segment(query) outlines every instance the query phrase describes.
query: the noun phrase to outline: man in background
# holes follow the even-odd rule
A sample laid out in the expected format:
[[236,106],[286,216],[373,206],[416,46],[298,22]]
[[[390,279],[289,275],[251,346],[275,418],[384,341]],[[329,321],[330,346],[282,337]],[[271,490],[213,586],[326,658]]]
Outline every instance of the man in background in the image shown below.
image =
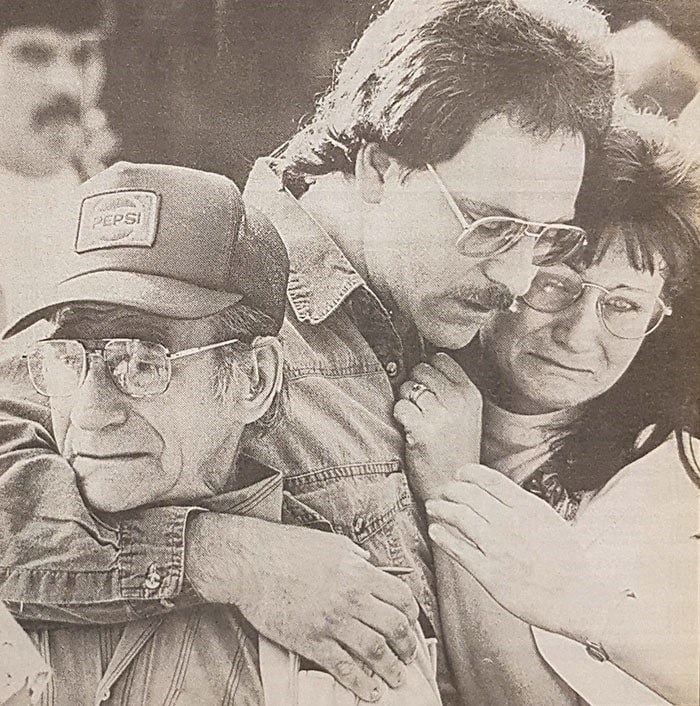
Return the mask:
[[50,241],[53,235],[48,229],[55,210],[61,208],[66,194],[84,179],[101,169],[101,159],[114,145],[114,139],[104,122],[104,116],[97,107],[104,78],[104,64],[100,43],[107,29],[106,6],[99,0],[4,0],[0,5],[0,183],[0,298],[0,325],[8,312],[20,307],[32,289],[51,277]]

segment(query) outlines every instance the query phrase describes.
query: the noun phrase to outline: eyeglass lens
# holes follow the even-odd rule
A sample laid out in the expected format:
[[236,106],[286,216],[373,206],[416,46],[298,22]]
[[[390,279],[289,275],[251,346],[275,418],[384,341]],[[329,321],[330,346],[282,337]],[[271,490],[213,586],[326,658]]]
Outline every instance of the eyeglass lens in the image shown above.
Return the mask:
[[[106,367],[117,387],[129,396],[138,397],[160,394],[166,390],[170,380],[171,368],[166,349],[159,344],[136,340],[115,340],[106,341],[101,351]],[[35,388],[43,395],[64,397],[72,395],[82,382],[87,371],[87,358],[86,349],[79,340],[48,340],[38,342],[27,356],[29,376]],[[87,350],[100,350],[95,348]]]
[[[621,338],[632,339],[640,338],[653,330],[661,321],[664,311],[662,303],[654,294],[631,288],[622,287],[609,291],[595,286],[599,291],[597,302],[597,311],[605,327],[613,334]],[[570,306],[580,298],[586,286],[594,286],[589,283],[585,283],[578,273],[566,267],[543,267],[536,276],[529,290],[521,299],[532,308],[540,311],[552,313],[561,311]]]
[[457,243],[458,250],[462,255],[474,257],[486,257],[505,252],[512,247],[526,234],[537,236],[533,256],[534,265],[542,266],[564,260],[572,254],[583,241],[585,236],[582,230],[568,226],[540,225],[502,217],[485,217],[477,220],[464,230]]
[[134,397],[140,397],[160,394],[166,390],[170,379],[171,370],[166,349],[159,344],[138,340],[112,340],[105,345],[104,354],[105,363],[118,387],[127,394]]

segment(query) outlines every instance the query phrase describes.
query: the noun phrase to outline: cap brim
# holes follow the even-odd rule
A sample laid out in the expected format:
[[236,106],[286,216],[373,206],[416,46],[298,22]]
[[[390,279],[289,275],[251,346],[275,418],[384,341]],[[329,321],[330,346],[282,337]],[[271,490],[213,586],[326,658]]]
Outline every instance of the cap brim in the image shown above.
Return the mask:
[[117,271],[98,271],[82,274],[62,282],[37,301],[34,308],[9,325],[2,334],[2,339],[9,338],[50,315],[57,307],[79,302],[93,302],[133,307],[154,314],[177,319],[191,319],[207,317],[239,302],[244,298],[241,294],[205,288],[176,280],[155,275]]

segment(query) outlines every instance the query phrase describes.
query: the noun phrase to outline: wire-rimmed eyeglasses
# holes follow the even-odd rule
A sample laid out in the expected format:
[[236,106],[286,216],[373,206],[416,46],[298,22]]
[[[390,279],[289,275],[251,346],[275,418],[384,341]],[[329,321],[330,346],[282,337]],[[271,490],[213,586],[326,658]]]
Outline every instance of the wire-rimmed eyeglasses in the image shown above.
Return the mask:
[[34,387],[40,394],[51,397],[71,397],[87,377],[90,356],[100,355],[113,382],[120,391],[135,398],[159,395],[166,391],[171,379],[173,362],[183,358],[240,342],[237,338],[175,352],[171,352],[162,344],[136,339],[102,339],[98,340],[60,339],[45,339],[35,343],[25,355],[29,376]]
[[640,339],[654,331],[660,324],[665,316],[671,315],[672,311],[660,298],[651,292],[626,286],[609,289],[598,284],[584,280],[578,272],[565,265],[557,265],[540,268],[529,289],[521,298],[526,305],[538,311],[552,313],[563,311],[581,298],[586,287],[600,291],[596,301],[596,309],[599,319],[606,330],[616,337],[629,340]]
[[524,237],[536,238],[533,253],[533,263],[539,266],[551,264],[565,260],[586,243],[586,234],[580,227],[565,224],[533,222],[505,216],[490,216],[478,217],[462,210],[435,169],[431,164],[426,164],[427,171],[431,174],[449,206],[462,228],[462,231],[456,242],[457,251],[463,255],[475,258],[488,258],[504,253],[512,248]]

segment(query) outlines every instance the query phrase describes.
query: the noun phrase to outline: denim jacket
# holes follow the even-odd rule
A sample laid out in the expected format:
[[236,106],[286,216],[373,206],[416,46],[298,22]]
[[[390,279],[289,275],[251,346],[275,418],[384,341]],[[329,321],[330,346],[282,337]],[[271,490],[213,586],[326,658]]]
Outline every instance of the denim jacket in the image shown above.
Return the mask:
[[285,386],[280,419],[273,432],[245,450],[258,461],[282,469],[286,490],[330,522],[335,532],[342,533],[370,552],[374,563],[407,566],[414,570],[405,577],[438,639],[438,675],[445,704],[455,699],[443,653],[434,577],[424,515],[414,501],[404,471],[404,435],[392,417],[395,398],[410,369],[423,356],[422,343],[414,328],[398,331],[386,309],[331,238],[281,185],[268,160],[258,160],[250,175],[244,195],[246,203],[264,212],[280,232],[291,257],[287,312],[281,334],[285,359]]
[[[272,657],[286,651],[266,641],[267,650],[260,649],[257,634],[234,607],[222,605],[197,605],[189,608],[123,624],[37,627],[29,626],[29,632],[45,661],[52,666],[52,680],[42,695],[41,706],[112,706],[138,704],[153,706],[189,706],[198,702],[210,706],[261,706],[273,697],[271,685],[288,676],[289,668]],[[279,523],[285,514],[307,511],[301,503],[284,492],[281,473],[244,458],[238,468],[244,468],[247,485],[198,502],[204,511],[242,515]],[[440,706],[434,667],[429,657],[429,646],[417,628],[419,658],[409,666],[405,683],[380,702]],[[296,676],[310,680],[309,687],[324,683],[327,694],[314,696],[311,703],[328,706],[354,701],[351,695],[326,673],[307,669]]]
[[255,459],[283,470],[286,489],[331,522],[335,531],[344,534],[371,553],[375,563],[408,566],[415,570],[406,578],[428,618],[435,620],[436,606],[430,554],[422,523],[403,471],[403,434],[392,419],[396,388],[405,380],[404,345],[384,307],[332,240],[287,191],[281,190],[278,178],[264,160],[259,160],[251,174],[245,192],[246,202],[264,212],[280,232],[290,254],[289,306],[281,334],[285,359],[285,387],[281,405],[281,416],[273,432],[246,449]]

